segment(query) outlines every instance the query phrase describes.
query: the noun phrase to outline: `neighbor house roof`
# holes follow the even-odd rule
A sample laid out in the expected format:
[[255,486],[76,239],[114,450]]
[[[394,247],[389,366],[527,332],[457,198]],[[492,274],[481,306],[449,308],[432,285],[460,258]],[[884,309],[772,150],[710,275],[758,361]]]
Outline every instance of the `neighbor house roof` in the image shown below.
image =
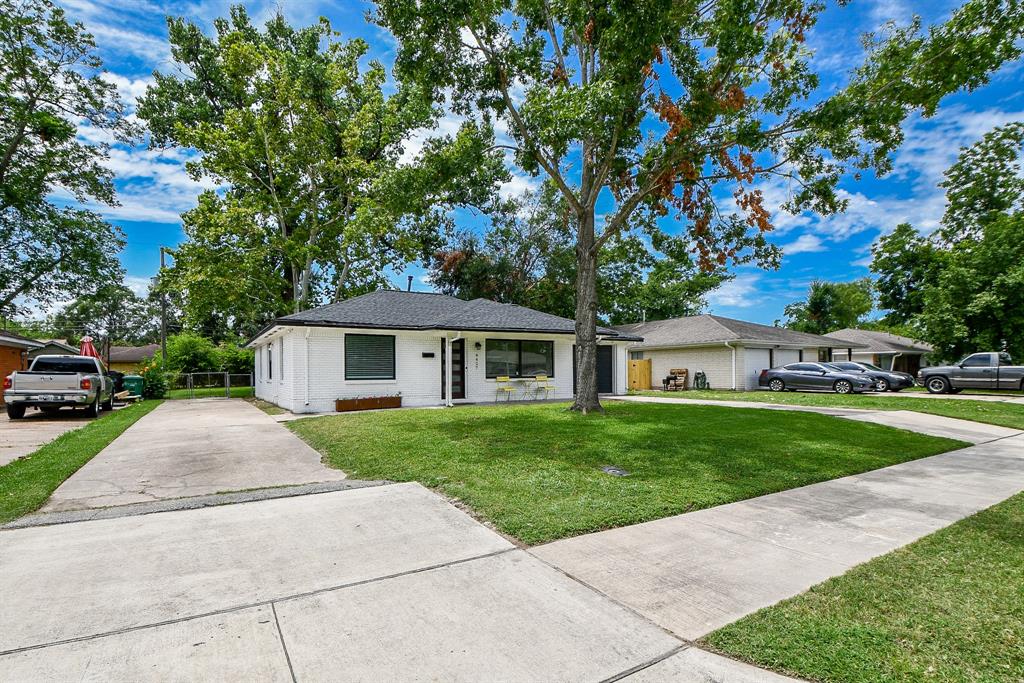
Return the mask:
[[[575,321],[518,305],[499,303],[485,299],[464,300],[442,294],[388,290],[381,290],[329,305],[279,318],[258,334],[257,339],[272,327],[288,325],[383,329],[473,331],[572,334],[575,330]],[[640,339],[609,328],[599,327],[598,334],[622,340],[633,341]]]
[[0,345],[29,349],[39,348],[44,345],[40,342],[25,336],[6,330],[0,330]]
[[623,334],[643,337],[642,343],[635,344],[633,348],[666,348],[720,344],[736,342],[807,347],[845,347],[845,341],[841,344],[832,338],[708,314],[616,326]]
[[160,344],[155,343],[146,345],[133,347],[125,346],[111,346],[109,356],[110,363],[137,363],[153,357],[156,353],[160,351]]
[[78,354],[79,349],[68,344],[66,340],[62,339],[40,339],[41,348],[45,349],[45,347],[53,347],[70,354]]
[[915,340],[911,338],[882,331],[865,330],[853,328],[847,328],[831,332],[826,335],[831,338],[852,342],[860,346],[862,351],[869,353],[900,353],[921,354],[933,351],[933,347],[927,343]]

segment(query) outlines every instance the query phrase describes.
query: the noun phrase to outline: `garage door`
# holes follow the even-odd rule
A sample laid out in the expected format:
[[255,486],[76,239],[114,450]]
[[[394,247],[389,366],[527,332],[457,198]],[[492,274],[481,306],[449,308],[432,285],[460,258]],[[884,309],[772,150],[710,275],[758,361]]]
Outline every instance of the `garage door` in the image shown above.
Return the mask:
[[745,385],[748,390],[758,389],[758,377],[761,370],[770,368],[771,358],[771,351],[768,349],[761,349],[749,348],[745,350],[745,366],[746,380]]
[[783,366],[788,364],[800,362],[800,350],[786,350],[780,349],[774,351],[774,366],[777,367]]

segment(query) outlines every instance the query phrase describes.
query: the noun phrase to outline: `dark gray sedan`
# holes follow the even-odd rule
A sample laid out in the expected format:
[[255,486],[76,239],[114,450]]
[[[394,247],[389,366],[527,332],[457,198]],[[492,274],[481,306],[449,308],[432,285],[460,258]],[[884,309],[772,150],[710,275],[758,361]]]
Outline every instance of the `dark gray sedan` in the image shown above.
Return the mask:
[[780,367],[761,371],[759,378],[759,386],[767,388],[774,392],[802,390],[832,391],[842,394],[846,394],[873,390],[874,382],[862,373],[850,373],[825,363],[799,362]]
[[827,364],[843,371],[853,373],[862,373],[874,381],[876,390],[880,392],[890,391],[897,392],[903,389],[914,386],[915,381],[912,375],[905,373],[889,371],[868,363],[847,361],[833,361]]

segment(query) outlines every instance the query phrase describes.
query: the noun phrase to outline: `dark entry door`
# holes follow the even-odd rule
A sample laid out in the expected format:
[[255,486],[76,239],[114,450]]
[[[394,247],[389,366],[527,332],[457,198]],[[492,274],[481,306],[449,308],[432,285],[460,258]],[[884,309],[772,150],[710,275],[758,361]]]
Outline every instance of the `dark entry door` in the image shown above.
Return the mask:
[[[460,339],[452,342],[452,399],[465,399],[465,340]],[[441,363],[442,371],[441,381],[442,387],[442,398],[446,398],[447,362],[447,343],[442,341]]]
[[613,393],[613,346],[601,345],[597,347],[597,381],[599,393]]

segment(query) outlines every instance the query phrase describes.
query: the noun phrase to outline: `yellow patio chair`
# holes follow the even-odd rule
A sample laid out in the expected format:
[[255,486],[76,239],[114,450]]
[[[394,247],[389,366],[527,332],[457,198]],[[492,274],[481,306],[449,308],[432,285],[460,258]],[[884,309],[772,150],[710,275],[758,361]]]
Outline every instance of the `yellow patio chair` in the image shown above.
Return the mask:
[[544,398],[547,399],[550,393],[555,389],[555,385],[551,382],[546,374],[539,374],[535,376],[533,388],[535,395],[539,398],[542,393]]
[[510,401],[513,397],[517,390],[516,386],[511,381],[510,376],[498,376],[496,379],[496,400],[504,393],[507,401]]

